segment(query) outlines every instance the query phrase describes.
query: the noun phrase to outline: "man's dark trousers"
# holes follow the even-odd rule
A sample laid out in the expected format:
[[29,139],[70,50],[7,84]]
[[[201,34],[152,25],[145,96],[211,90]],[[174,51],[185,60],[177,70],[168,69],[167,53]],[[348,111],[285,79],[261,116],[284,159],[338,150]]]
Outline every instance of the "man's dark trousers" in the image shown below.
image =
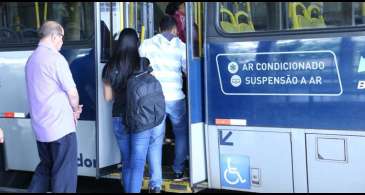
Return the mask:
[[40,162],[37,167],[33,176],[32,181],[28,189],[29,192],[47,192],[49,191],[63,193],[72,193],[76,192],[77,184],[77,141],[75,131],[53,142],[37,142],[37,146],[40,159]]

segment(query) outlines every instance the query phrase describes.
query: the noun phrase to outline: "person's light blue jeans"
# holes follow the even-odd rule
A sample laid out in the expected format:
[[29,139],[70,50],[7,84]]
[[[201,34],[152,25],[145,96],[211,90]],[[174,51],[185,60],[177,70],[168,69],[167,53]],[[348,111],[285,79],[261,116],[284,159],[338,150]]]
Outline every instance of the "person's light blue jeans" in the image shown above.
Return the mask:
[[161,187],[162,181],[162,163],[161,165],[162,157],[162,147],[165,131],[164,127],[165,121],[164,119],[161,124],[151,129],[136,133],[131,133],[131,146],[130,160],[131,176],[130,187],[128,192],[133,193],[139,193],[141,189],[142,185],[143,178],[144,172],[144,168],[146,161],[147,153],[150,167],[150,172],[151,178],[150,187]]
[[122,165],[121,172],[121,179],[124,190],[124,192],[129,192],[130,181],[131,179],[129,165],[130,161],[130,135],[126,130],[121,117],[113,117],[113,128],[116,138],[121,154],[121,161]]
[[161,188],[162,182],[162,150],[165,134],[165,121],[166,117],[165,117],[161,124],[154,129],[151,133],[151,137],[149,145],[148,153],[147,154],[147,158],[149,166],[149,171],[150,179],[149,188],[153,188],[157,187]]
[[173,131],[175,136],[175,151],[173,167],[173,171],[176,173],[183,173],[184,171],[184,164],[188,154],[188,120],[187,116],[186,103],[185,99],[180,99],[182,100],[172,101],[166,101],[166,113],[170,120],[172,124]]

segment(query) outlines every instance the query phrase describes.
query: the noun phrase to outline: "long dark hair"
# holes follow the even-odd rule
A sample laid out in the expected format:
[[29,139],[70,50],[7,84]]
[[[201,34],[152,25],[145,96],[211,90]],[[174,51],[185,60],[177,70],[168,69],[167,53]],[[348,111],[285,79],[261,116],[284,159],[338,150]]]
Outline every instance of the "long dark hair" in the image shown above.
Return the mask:
[[117,42],[113,50],[113,53],[110,59],[106,65],[103,69],[102,73],[102,77],[103,81],[111,85],[112,89],[115,91],[119,91],[125,88],[127,79],[133,72],[139,68],[140,58],[138,51],[139,41],[137,33],[134,29],[130,28],[125,28],[120,34]]

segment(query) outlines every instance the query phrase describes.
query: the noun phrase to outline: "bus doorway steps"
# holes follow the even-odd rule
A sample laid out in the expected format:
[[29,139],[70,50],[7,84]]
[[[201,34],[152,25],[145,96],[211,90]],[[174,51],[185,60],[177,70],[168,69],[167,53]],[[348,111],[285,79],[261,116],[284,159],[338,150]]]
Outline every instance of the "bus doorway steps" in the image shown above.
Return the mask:
[[[192,191],[188,177],[183,181],[173,181],[173,172],[171,168],[171,166],[164,166],[162,167],[163,175],[163,182],[161,188],[161,190],[165,192],[180,193],[192,193]],[[149,179],[148,175],[149,171],[148,170],[148,166],[146,165],[145,169],[144,178],[142,186],[142,190],[148,190]],[[119,172],[114,172],[116,173],[113,173],[103,177],[104,178],[120,179],[121,177]],[[186,173],[190,172],[187,168],[184,175],[188,175]]]
[[[161,190],[165,192],[178,193],[192,193],[192,191],[188,177],[184,177],[184,181],[173,181],[174,175],[173,171],[171,166],[162,165],[162,172],[163,182],[161,188]],[[145,168],[144,178],[142,188],[144,190],[148,190],[148,186],[150,178],[149,177],[149,170],[148,164]],[[184,176],[188,176],[189,170],[187,167],[184,172]]]
[[[163,182],[161,187],[163,192],[176,193],[192,193],[192,190],[190,186],[189,180],[176,182],[171,179],[163,179]],[[150,177],[145,177],[143,181],[142,189],[144,190],[148,190],[149,178]]]

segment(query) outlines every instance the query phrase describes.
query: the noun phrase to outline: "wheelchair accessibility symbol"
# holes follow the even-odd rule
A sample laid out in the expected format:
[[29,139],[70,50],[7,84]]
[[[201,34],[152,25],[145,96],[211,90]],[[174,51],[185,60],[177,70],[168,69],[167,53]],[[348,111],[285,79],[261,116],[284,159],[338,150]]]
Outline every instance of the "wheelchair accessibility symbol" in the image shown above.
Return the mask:
[[[241,183],[245,183],[246,181],[246,179],[244,179],[241,177],[240,173],[237,168],[231,167],[231,159],[229,158],[227,158],[227,166],[228,166],[226,170],[224,172],[224,177],[225,181],[231,185],[235,185],[239,183],[239,182]],[[235,175],[235,180],[234,178],[232,182],[232,180],[228,178],[228,174],[232,174]]]
[[245,156],[237,155],[221,155],[221,185],[227,187],[236,188],[249,189],[251,184],[250,179],[250,169],[249,158]]

